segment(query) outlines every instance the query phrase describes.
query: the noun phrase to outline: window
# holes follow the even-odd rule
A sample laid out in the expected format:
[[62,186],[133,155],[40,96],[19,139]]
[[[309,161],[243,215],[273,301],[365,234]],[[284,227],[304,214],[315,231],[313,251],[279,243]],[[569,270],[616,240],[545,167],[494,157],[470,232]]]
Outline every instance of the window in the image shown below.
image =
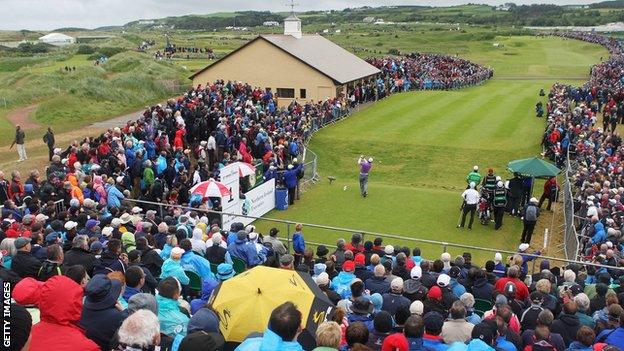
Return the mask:
[[295,96],[295,90],[291,88],[277,88],[277,97],[282,98],[294,98]]
[[307,96],[307,94],[306,89],[300,89],[300,97],[301,99],[305,99]]

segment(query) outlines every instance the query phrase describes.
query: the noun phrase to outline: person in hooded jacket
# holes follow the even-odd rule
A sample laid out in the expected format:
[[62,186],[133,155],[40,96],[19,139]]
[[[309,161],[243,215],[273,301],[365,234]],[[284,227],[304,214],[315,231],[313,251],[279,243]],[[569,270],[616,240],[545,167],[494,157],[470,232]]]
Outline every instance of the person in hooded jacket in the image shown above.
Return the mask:
[[118,301],[123,287],[122,283],[115,279],[110,279],[105,275],[101,274],[97,274],[85,285],[85,297],[84,306],[79,324],[86,330],[86,336],[98,344],[102,350],[109,350],[114,346],[112,342],[116,332],[127,315]]
[[302,330],[302,314],[292,302],[286,302],[273,310],[269,319],[268,327],[260,337],[252,337],[245,340],[234,350],[238,351],[252,351],[269,350],[292,351],[303,351],[302,346],[297,342],[297,338]]
[[244,261],[247,267],[253,267],[262,263],[254,244],[249,243],[247,240],[247,234],[243,229],[236,234],[236,240],[232,243],[228,245],[228,251],[232,257],[236,257]]
[[351,289],[350,291],[351,282],[356,278],[354,273],[355,267],[355,263],[352,261],[344,261],[342,269],[338,274],[332,281],[331,286],[332,290],[336,291],[343,299],[348,299],[351,295]]
[[194,299],[190,302],[191,314],[194,315],[198,310],[206,305],[213,291],[218,287],[219,283],[218,281],[210,279],[206,279],[202,283],[201,297]]
[[24,305],[35,304],[39,309],[41,321],[33,326],[31,332],[30,351],[72,351],[76,350],[87,351],[100,351],[100,347],[86,336],[84,330],[78,326],[83,306],[83,289],[75,282],[66,276],[56,276],[49,279],[44,283],[39,282],[31,278],[24,279],[14,286],[13,297],[17,303]]

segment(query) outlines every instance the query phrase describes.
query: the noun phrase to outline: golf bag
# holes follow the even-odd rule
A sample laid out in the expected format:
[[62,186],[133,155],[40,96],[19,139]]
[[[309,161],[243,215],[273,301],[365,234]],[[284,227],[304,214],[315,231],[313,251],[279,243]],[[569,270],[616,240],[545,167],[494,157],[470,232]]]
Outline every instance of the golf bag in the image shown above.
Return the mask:
[[478,216],[479,220],[482,225],[487,225],[490,221],[490,206],[489,202],[486,198],[482,196],[479,200],[477,208]]

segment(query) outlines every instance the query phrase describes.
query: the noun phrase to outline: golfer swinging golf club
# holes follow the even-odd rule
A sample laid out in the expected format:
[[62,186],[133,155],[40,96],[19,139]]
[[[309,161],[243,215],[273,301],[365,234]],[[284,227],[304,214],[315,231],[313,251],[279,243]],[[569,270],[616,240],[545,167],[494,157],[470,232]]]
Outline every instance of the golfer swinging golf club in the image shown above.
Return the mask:
[[371,156],[367,160],[364,155],[361,155],[358,160],[358,165],[360,166],[360,170],[359,179],[361,196],[366,197],[368,188],[368,175],[372,167],[373,159]]

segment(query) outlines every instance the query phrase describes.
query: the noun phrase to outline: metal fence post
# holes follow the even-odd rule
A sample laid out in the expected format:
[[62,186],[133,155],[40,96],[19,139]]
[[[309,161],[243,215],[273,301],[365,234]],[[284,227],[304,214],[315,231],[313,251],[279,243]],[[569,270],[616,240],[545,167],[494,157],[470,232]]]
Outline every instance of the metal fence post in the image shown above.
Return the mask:
[[290,223],[287,223],[287,251],[290,251],[291,240],[291,236]]

